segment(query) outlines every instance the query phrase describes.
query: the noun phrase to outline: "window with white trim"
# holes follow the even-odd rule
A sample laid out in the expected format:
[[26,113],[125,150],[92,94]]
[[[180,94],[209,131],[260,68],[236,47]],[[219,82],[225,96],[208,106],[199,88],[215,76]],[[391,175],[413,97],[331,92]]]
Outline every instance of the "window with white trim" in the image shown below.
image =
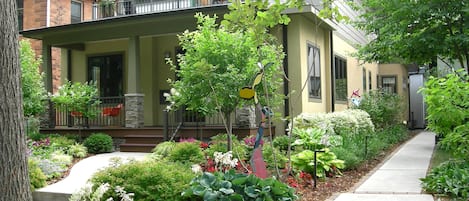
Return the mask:
[[71,23],[78,23],[82,21],[82,2],[78,1],[71,1]]

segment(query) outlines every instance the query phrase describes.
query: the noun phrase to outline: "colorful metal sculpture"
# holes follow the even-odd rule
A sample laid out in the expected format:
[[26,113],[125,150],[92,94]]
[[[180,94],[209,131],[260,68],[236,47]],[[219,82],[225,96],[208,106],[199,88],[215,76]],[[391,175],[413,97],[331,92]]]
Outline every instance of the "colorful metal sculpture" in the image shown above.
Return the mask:
[[351,97],[350,95],[350,99],[353,105],[355,105],[357,107],[360,105],[361,97],[359,94],[359,89],[357,89],[353,91]]

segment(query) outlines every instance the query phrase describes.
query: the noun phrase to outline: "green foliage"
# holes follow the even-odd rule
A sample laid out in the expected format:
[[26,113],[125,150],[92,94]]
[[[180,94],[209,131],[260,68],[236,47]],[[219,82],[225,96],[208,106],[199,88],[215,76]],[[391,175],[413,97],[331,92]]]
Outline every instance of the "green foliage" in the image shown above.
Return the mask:
[[[173,163],[150,161],[139,162],[135,161],[115,167],[109,167],[95,174],[91,180],[94,185],[99,185],[103,183],[109,183],[112,188],[119,186],[124,187],[126,191],[135,193],[135,200],[147,201],[160,200],[184,200],[180,195],[181,192],[188,188],[191,180],[195,175],[188,167],[177,163]],[[117,196],[113,189],[112,191],[107,192],[105,197],[113,197],[116,201],[118,196]]]
[[37,158],[37,164],[48,180],[59,177],[64,172],[67,170],[67,166],[62,162],[61,161],[57,161],[45,158]]
[[292,137],[287,135],[281,135],[283,136],[278,136],[274,138],[273,143],[274,147],[275,147],[281,151],[285,152],[288,151],[288,146],[292,144],[295,140],[296,139]]
[[38,163],[35,158],[29,158],[28,161],[29,180],[30,180],[31,191],[33,191],[36,189],[46,186],[46,177],[40,168],[39,169]]
[[286,164],[288,160],[285,153],[281,152],[279,149],[274,146],[271,145],[271,143],[264,143],[263,147],[262,145],[263,158],[267,165],[267,167],[272,169],[276,167],[283,168],[285,168],[285,164]]
[[75,144],[76,142],[75,140],[67,138],[66,136],[54,135],[52,135],[48,138],[50,138],[50,145],[52,149],[57,150],[62,150],[66,152],[69,148],[71,146]]
[[181,143],[177,143],[171,151],[168,156],[168,160],[175,162],[177,162],[189,164],[199,164],[205,161],[204,155],[198,143],[186,142],[179,142]]
[[422,91],[425,97],[425,101],[427,108],[427,116],[428,128],[435,132],[443,138],[441,145],[449,150],[456,156],[467,157],[469,150],[469,124],[467,123],[469,119],[469,94],[467,93],[469,90],[469,77],[465,71],[457,71],[442,78],[430,77],[421,91]]
[[381,129],[391,125],[394,125],[400,122],[400,118],[401,118],[400,114],[402,106],[401,103],[401,98],[396,94],[388,93],[374,90],[376,91],[370,91],[362,96],[360,104],[357,108],[365,111],[369,114],[371,119],[373,123],[376,127]]
[[[328,148],[323,149],[324,152],[317,152],[317,175],[319,178],[328,176],[325,173],[341,174],[339,169],[343,169],[345,166],[343,160],[337,159],[337,156]],[[301,152],[292,156],[292,165],[294,169],[312,174],[313,174],[314,170],[314,151],[310,150],[305,150]]]
[[96,99],[98,96],[98,90],[95,83],[89,82],[82,83],[78,82],[73,83],[68,80],[66,83],[59,87],[58,92],[51,97],[51,101],[57,105],[59,109],[63,110],[76,112],[81,113],[82,117],[89,118],[95,118],[101,111],[96,108],[100,103],[100,101]]
[[451,160],[446,162],[431,170],[429,174],[425,178],[421,179],[422,181],[422,186],[424,190],[433,193],[447,195],[456,200],[464,201],[469,199],[469,162],[466,160]]
[[182,193],[183,197],[193,200],[216,201],[220,200],[237,201],[245,200],[245,201],[268,200],[278,200],[291,201],[299,199],[294,192],[294,190],[287,185],[273,178],[261,179],[253,175],[240,174],[236,173],[232,170],[225,173],[217,172],[214,174],[208,172],[204,172],[203,174],[198,176],[191,181],[191,186]]
[[360,58],[366,61],[380,61],[381,63],[398,62],[400,58],[403,63],[413,63],[424,64],[432,62],[436,56],[445,59],[454,59],[459,61],[461,65],[467,68],[468,64],[469,28],[467,25],[468,18],[467,3],[464,1],[453,1],[433,0],[417,1],[397,0],[393,1],[383,0],[362,0],[361,14],[359,18],[358,27],[370,35],[378,35],[369,43],[368,43],[359,50]]
[[87,156],[87,149],[84,145],[76,143],[74,144],[69,146],[66,152],[74,157],[78,158],[82,158],[86,156]]
[[113,149],[113,143],[112,139],[109,135],[102,133],[96,133],[92,134],[84,140],[84,145],[88,150],[89,153],[93,153],[97,154],[98,153],[102,153],[111,152]]
[[[224,153],[228,152],[227,143],[227,135],[226,133],[224,134],[219,134],[211,138],[211,142],[210,147],[203,151],[205,152],[207,156],[212,157],[213,157],[215,152],[219,152]],[[237,139],[237,136],[232,136],[232,142],[233,146],[232,148],[233,156],[241,160],[246,160],[248,157],[248,150],[246,146]]]
[[177,143],[173,141],[166,141],[156,145],[156,146],[152,151],[152,152],[149,157],[153,159],[158,160],[162,159],[168,156],[172,151],[176,145]]
[[313,150],[317,150],[321,149],[325,147],[325,144],[322,143],[322,139],[324,135],[324,131],[320,129],[316,128],[314,128],[300,129],[295,127],[293,130],[293,135],[294,135],[296,139],[293,145],[297,146],[301,146],[307,149]]
[[30,44],[29,40],[24,39],[20,41],[20,49],[21,75],[21,79],[23,98],[23,108],[25,117],[34,116],[40,114],[44,109],[44,100],[47,94],[44,85],[43,78],[43,74],[40,73],[39,68],[42,62],[40,58],[37,58]]

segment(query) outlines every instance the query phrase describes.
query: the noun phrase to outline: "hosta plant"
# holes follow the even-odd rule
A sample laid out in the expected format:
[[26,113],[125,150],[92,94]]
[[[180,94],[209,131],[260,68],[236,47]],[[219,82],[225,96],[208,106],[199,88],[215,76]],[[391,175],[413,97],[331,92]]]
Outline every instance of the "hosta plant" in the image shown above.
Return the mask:
[[[318,177],[323,177],[328,176],[327,173],[332,174],[341,174],[340,169],[343,169],[345,166],[343,160],[337,159],[337,156],[327,148],[321,150],[325,152],[317,152],[316,158],[317,164],[316,172]],[[292,156],[292,162],[293,168],[299,171],[303,171],[312,174],[314,173],[314,151],[310,150],[305,150],[301,152]]]
[[235,201],[240,201],[273,200],[291,201],[299,199],[294,193],[294,189],[283,183],[273,178],[261,179],[253,175],[240,174],[235,172],[233,169],[225,173],[221,172],[211,173],[205,172],[191,181],[191,186],[182,193],[182,196],[192,200],[216,201],[220,200]]

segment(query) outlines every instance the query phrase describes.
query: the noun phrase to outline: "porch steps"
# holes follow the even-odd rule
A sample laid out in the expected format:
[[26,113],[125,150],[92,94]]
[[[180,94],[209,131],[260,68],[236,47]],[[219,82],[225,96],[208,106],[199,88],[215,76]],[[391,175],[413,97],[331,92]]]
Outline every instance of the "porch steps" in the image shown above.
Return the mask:
[[120,144],[120,151],[123,152],[151,152],[152,149],[159,143],[164,141],[164,139],[163,135],[140,135],[134,134],[136,135],[128,135],[124,136],[125,142],[126,143]]

